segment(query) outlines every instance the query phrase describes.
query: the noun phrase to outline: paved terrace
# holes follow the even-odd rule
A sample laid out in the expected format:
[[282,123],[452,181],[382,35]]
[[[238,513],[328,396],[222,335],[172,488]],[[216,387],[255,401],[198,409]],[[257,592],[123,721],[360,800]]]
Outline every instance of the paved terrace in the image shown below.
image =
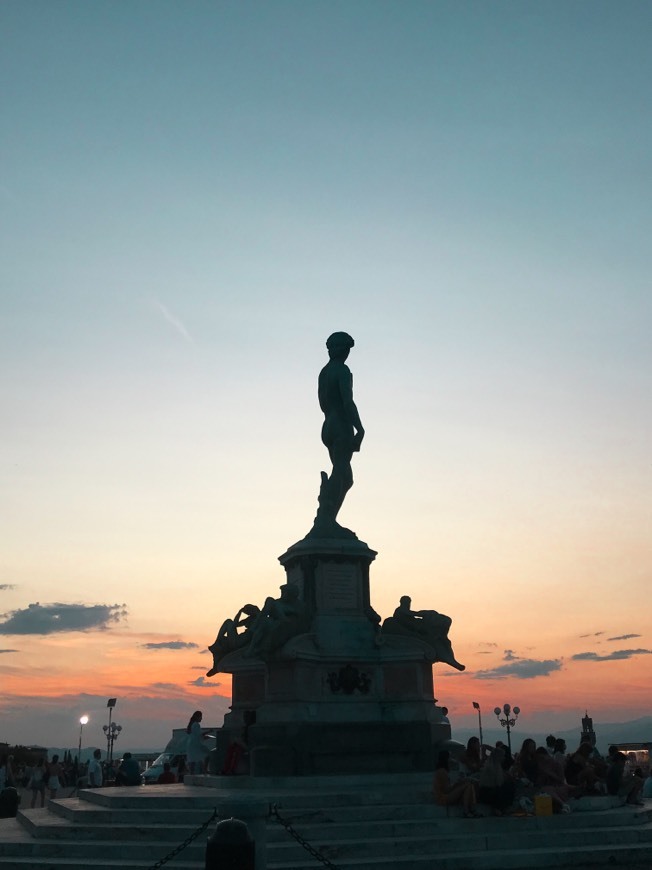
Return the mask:
[[[250,780],[246,777],[195,777],[183,785],[84,790],[77,796],[52,800],[44,810],[23,808],[16,819],[0,820],[0,865],[3,870],[78,870],[83,867],[93,870],[147,870],[182,842],[218,809],[235,801],[252,799],[262,805],[277,804],[282,817],[338,870],[523,870],[533,868],[623,867],[649,870],[652,865],[652,800],[643,807],[618,806],[612,798],[590,798],[574,802],[574,813],[547,817],[516,817],[465,819],[432,803],[429,773],[406,776],[346,777],[314,777],[299,781],[284,779]],[[276,820],[266,821],[268,870],[314,870],[324,865],[302,848]],[[205,844],[215,822],[165,867],[203,870]]]

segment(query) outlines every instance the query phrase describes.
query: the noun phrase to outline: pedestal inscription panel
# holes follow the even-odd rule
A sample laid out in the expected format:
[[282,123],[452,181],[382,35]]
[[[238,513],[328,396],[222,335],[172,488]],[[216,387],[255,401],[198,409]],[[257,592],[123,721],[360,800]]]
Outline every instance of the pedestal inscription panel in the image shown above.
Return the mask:
[[318,565],[316,572],[316,599],[318,609],[325,612],[340,613],[354,613],[358,611],[361,605],[362,597],[362,577],[358,566],[347,562],[323,562]]

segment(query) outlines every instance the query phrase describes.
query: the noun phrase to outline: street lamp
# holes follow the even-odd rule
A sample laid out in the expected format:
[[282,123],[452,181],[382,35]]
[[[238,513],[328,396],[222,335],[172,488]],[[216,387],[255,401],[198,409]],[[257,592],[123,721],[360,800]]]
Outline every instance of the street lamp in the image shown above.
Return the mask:
[[114,722],[112,722],[110,726],[104,725],[103,730],[107,738],[107,755],[109,768],[112,768],[113,756],[113,745],[122,730],[122,726]]
[[478,710],[479,734],[481,750],[482,752],[483,741],[483,737],[481,716],[481,712],[480,703],[473,701],[472,704],[474,709]]
[[[511,755],[511,730],[515,725],[518,717],[521,711],[517,705],[512,709],[509,703],[504,703],[502,710],[499,706],[494,709],[494,714],[496,715],[501,726],[506,728],[508,743],[508,748]],[[505,715],[501,717],[501,713]]]
[[88,715],[84,715],[79,719],[80,725],[79,739],[78,754],[77,761],[78,765],[81,765],[81,758],[82,738],[82,734],[84,725],[88,723],[89,719]]
[[117,698],[110,698],[107,702],[107,707],[109,710],[109,724],[102,726],[107,740],[107,763],[110,771],[112,768],[113,745],[123,727],[112,722],[112,713],[117,702]]

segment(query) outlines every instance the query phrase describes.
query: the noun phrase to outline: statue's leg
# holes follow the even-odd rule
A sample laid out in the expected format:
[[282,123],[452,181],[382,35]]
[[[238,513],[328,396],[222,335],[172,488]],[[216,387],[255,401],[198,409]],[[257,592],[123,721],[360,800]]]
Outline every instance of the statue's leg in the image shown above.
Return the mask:
[[333,466],[332,472],[329,480],[330,498],[333,508],[335,520],[342,505],[346,495],[353,484],[353,477],[351,464],[352,452],[351,436],[347,432],[347,435],[342,435],[334,440],[329,449],[329,453]]
[[215,644],[223,645],[228,644],[228,642],[232,637],[235,632],[236,634],[235,623],[233,619],[226,619],[219,630]]
[[438,660],[451,666],[458,670],[463,671],[465,670],[465,666],[456,660],[450,640],[448,638],[439,640],[435,648]]

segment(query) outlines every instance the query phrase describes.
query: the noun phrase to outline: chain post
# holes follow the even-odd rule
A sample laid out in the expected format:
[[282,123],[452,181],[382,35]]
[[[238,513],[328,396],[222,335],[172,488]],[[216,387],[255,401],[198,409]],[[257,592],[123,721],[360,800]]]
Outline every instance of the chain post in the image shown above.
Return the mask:
[[161,859],[154,864],[147,868],[147,870],[158,870],[192,843],[209,825],[218,815],[217,809],[214,809],[212,815],[200,826],[191,834],[182,843]]
[[294,829],[290,822],[282,817],[278,811],[278,806],[275,804],[270,807],[270,813],[273,818],[286,829],[287,832],[313,857],[330,870],[341,870],[327,858],[320,853]]

